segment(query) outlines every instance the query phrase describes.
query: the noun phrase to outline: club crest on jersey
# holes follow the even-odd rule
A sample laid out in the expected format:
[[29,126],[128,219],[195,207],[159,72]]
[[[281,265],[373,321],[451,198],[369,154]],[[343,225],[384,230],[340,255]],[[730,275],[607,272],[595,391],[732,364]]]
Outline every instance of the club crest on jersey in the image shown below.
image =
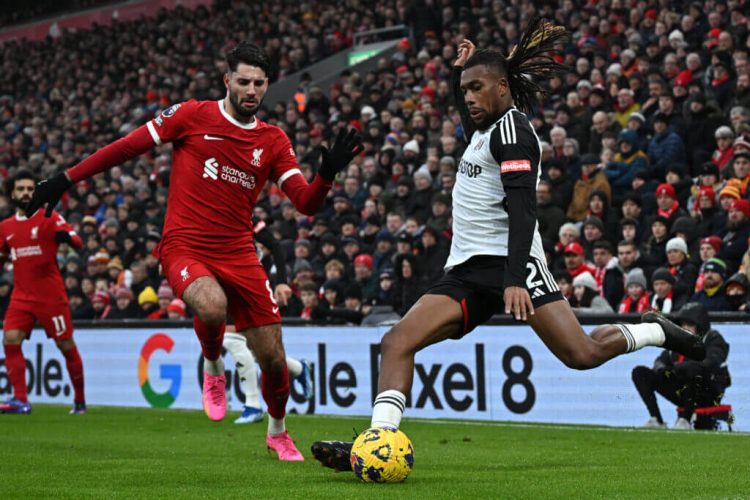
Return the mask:
[[508,160],[500,163],[501,169],[501,173],[505,173],[523,171],[531,171],[531,162],[528,160]]
[[296,155],[293,148],[291,146],[289,149],[290,156],[293,158],[296,158]]
[[181,105],[182,104],[176,104],[171,106],[165,110],[161,113],[161,116],[168,118],[174,115],[174,114]]
[[253,158],[250,164],[256,167],[260,167],[261,165],[261,156],[264,150],[262,148],[258,149],[254,149],[253,152]]
[[190,275],[188,271],[188,266],[185,266],[184,268],[180,270],[180,275],[183,282],[190,278]]
[[39,227],[38,226],[34,226],[31,230],[31,239],[38,239],[38,231]]

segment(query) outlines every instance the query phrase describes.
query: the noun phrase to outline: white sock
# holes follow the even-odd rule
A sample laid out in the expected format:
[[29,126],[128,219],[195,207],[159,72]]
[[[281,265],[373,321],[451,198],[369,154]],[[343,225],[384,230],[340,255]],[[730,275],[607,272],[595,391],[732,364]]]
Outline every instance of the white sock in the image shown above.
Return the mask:
[[286,360],[288,368],[290,378],[295,379],[301,375],[303,368],[302,363],[296,359],[287,356]]
[[243,335],[235,333],[225,333],[223,347],[227,350],[234,360],[245,395],[245,406],[261,409],[260,396],[256,364],[256,361],[252,352],[248,347],[246,339]]
[[210,360],[204,357],[204,372],[210,375],[225,375],[225,367],[223,358],[220,356],[215,360]]
[[269,414],[268,417],[268,435],[274,436],[279,434],[285,431],[285,418],[280,419],[276,419]]
[[665,335],[660,325],[656,323],[642,323],[640,324],[615,324],[621,331],[627,342],[627,347],[626,352],[633,352],[645,346],[662,346],[665,341]]
[[406,396],[402,393],[396,390],[387,390],[378,394],[373,405],[373,412],[371,422],[371,427],[388,427],[398,429],[405,408]]

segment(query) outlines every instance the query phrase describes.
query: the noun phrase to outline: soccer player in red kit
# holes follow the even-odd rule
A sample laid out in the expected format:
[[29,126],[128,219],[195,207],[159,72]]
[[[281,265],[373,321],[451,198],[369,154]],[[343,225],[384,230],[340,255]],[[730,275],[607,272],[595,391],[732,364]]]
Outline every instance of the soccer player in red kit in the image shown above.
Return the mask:
[[29,170],[19,170],[7,183],[6,191],[16,206],[16,214],[0,222],[0,259],[10,258],[13,265],[13,289],[8,309],[4,318],[4,331],[3,344],[6,368],[13,390],[13,398],[0,405],[0,413],[31,413],[31,406],[27,398],[26,365],[21,346],[23,340],[29,337],[35,322],[39,322],[49,338],[53,339],[65,358],[67,368],[74,390],[74,406],[70,414],[82,414],[86,412],[84,392],[84,378],[82,361],[74,341],[71,314],[67,295],[57,262],[58,244],[67,243],[76,248],[82,248],[82,241],[62,216],[53,211],[48,219],[40,212],[26,218],[25,210],[32,198],[36,183],[34,175]]
[[301,173],[290,141],[282,130],[261,121],[255,117],[268,86],[269,58],[263,50],[247,42],[241,42],[227,54],[226,97],[218,101],[189,101],[174,105],[125,137],[107,146],[72,168],[40,184],[28,209],[33,212],[46,204],[48,213],[72,184],[110,168],[165,142],[173,143],[173,161],[163,238],[157,250],[163,269],[172,288],[195,312],[194,326],[202,347],[204,359],[203,407],[211,420],[222,420],[226,410],[224,367],[221,351],[227,313],[233,319],[236,329],[246,337],[261,366],[261,392],[268,407],[269,423],[266,444],[283,460],[304,460],[285,429],[285,408],[290,390],[289,378],[281,336],[279,309],[266,275],[254,249],[252,218],[255,201],[268,180],[275,181],[300,212],[311,215],[321,208],[335,176],[362,150],[361,141],[354,131],[340,130],[331,149],[322,148],[321,168],[310,185]]

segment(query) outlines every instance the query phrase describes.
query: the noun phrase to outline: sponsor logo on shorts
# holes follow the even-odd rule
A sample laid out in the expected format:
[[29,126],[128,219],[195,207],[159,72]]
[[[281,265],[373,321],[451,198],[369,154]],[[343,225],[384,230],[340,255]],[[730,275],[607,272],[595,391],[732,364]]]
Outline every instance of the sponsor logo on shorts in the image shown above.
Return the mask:
[[509,160],[501,162],[501,173],[515,172],[520,171],[531,171],[531,164],[529,160]]

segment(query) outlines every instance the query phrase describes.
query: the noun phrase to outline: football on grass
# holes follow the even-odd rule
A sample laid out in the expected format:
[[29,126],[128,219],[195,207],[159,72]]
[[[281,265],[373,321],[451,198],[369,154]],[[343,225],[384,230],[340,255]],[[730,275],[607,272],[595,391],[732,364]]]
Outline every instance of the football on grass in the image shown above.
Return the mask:
[[413,446],[409,438],[401,430],[386,428],[370,428],[360,434],[354,442],[351,452],[351,462],[353,471],[358,478],[365,482],[393,483],[404,481],[413,468],[414,458]]

